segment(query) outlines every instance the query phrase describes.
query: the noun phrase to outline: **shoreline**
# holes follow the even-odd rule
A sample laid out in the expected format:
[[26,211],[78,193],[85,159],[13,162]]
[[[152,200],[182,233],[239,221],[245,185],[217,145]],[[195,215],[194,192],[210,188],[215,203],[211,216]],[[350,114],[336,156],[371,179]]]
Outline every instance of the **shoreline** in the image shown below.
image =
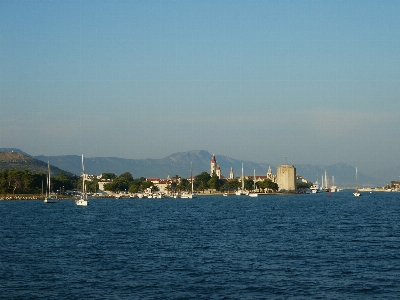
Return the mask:
[[[0,201],[11,200],[39,200],[44,201],[45,197],[44,195],[40,195],[20,194],[15,195],[9,194],[1,195],[0,196]],[[224,193],[214,192],[212,193],[197,193],[195,194],[199,197],[203,197],[210,196],[212,197],[217,196],[223,196]],[[106,195],[108,196],[103,196],[89,197],[89,199],[113,199],[116,197],[112,195]],[[73,200],[77,198],[75,197],[69,197],[64,196],[60,197],[57,197],[58,201],[69,200]],[[275,195],[283,195],[283,193],[258,193],[258,195],[262,196]],[[240,197],[242,196],[238,196],[234,193],[228,193],[229,198],[231,196]],[[125,197],[122,196],[121,199],[133,199],[129,197],[130,196]],[[171,198],[173,197],[167,196],[164,198]],[[138,198],[132,198],[135,199],[140,199]]]

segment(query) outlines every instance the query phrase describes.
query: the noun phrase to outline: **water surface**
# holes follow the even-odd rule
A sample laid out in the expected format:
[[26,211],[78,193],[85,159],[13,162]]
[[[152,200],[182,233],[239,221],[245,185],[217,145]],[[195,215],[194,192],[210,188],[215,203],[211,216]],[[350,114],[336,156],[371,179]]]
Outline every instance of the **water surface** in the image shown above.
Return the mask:
[[256,198],[232,196],[227,197],[203,196],[196,199],[93,199],[88,207],[78,207],[70,199],[54,204],[45,204],[41,201],[0,201],[0,298],[13,299],[83,299],[307,299],[341,299],[400,298],[400,193],[375,193],[356,198],[345,192],[312,195],[262,196]]

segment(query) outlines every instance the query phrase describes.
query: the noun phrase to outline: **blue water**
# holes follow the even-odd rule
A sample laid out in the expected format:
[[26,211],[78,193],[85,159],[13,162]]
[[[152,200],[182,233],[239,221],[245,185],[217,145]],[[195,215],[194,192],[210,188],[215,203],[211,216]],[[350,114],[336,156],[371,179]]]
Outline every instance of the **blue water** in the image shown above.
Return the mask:
[[346,191],[338,193],[314,195],[262,196],[255,198],[231,196],[227,197],[200,197],[196,199],[121,199],[93,199],[88,207],[78,207],[69,199],[56,204],[45,204],[41,201],[0,201],[0,298],[5,299],[262,299],[394,299],[400,297],[400,193],[375,193],[356,198]]

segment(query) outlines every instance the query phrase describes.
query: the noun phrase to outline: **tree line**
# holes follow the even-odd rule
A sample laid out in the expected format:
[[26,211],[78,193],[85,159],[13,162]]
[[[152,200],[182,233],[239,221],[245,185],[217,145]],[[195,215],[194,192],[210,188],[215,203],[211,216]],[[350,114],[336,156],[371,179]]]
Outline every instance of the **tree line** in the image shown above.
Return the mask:
[[[113,181],[103,186],[105,190],[113,192],[123,192],[136,193],[140,191],[143,191],[149,188],[153,191],[158,191],[158,187],[151,182],[147,182],[143,177],[134,179],[130,173],[126,172],[118,176],[112,173],[102,173],[102,179],[110,179]],[[241,187],[241,182],[237,179],[227,180],[229,179],[221,179],[215,174],[211,175],[206,172],[202,172],[202,173],[194,177],[193,184],[193,189],[196,191],[203,191],[210,189],[221,192],[227,192],[236,190]],[[176,192],[191,191],[192,185],[191,180],[186,178],[182,178],[177,175],[171,179],[171,183],[167,186],[167,190]],[[264,180],[256,183],[256,191],[262,192],[271,191],[278,191],[278,185],[269,179]],[[253,190],[254,186],[254,182],[253,179],[248,179],[244,178],[244,186],[246,190]]]
[[[43,194],[46,190],[47,174],[41,173],[36,173],[26,170],[22,171],[16,170],[4,170],[0,172],[0,194]],[[113,173],[103,173],[101,179],[110,180],[110,182],[104,185],[105,191],[135,193],[145,190],[149,188],[153,191],[158,191],[158,187],[151,182],[146,181],[145,177],[133,178],[129,171],[118,176]],[[236,190],[241,187],[241,182],[237,179],[227,180],[229,179],[220,179],[214,174],[211,176],[208,172],[204,172],[194,177],[193,186],[194,190],[198,192],[210,189],[221,192],[227,192]],[[70,190],[81,190],[82,186],[82,178],[74,175],[71,176],[61,172],[59,175],[51,177],[51,192],[56,193],[63,194]],[[179,192],[190,191],[192,187],[191,180],[176,175],[172,178],[171,183],[167,186],[167,190]],[[278,191],[278,185],[270,180],[266,179],[255,184],[257,192]],[[98,191],[98,179],[96,178],[91,181],[86,181],[86,185],[88,193],[94,193]],[[248,190],[253,190],[254,184],[253,179],[248,179],[244,178],[244,187]]]
[[[0,172],[0,194],[43,194],[46,190],[47,174],[41,173],[34,173],[30,171],[26,170],[21,171],[17,170],[4,170]],[[67,190],[71,190],[77,188],[80,178],[77,176],[69,176],[64,173],[60,173],[59,175],[51,178],[51,192],[57,193],[57,191],[60,193]]]

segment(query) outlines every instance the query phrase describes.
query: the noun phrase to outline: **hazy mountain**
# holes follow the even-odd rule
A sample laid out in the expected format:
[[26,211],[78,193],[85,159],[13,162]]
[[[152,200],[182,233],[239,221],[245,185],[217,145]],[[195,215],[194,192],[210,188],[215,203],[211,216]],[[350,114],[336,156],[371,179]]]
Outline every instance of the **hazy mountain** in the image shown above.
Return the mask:
[[[0,148],[0,171],[5,170],[16,170],[20,171],[27,170],[33,173],[42,173],[47,174],[48,170],[47,162],[42,161],[32,157],[28,155],[21,151],[3,151],[9,148]],[[71,173],[64,171],[57,167],[50,165],[52,176],[57,176],[62,172],[67,174],[72,175]]]
[[[161,159],[126,159],[114,157],[97,157],[84,159],[85,171],[90,174],[99,175],[102,173],[113,173],[119,175],[125,172],[130,172],[134,178],[141,177],[154,177],[165,178],[169,175],[171,177],[178,175],[184,177],[189,177],[192,163],[193,175],[196,175],[204,171],[210,173],[210,165],[212,154],[204,150],[197,151],[192,151],[176,153]],[[334,183],[340,187],[353,187],[356,185],[355,172],[355,168],[346,164],[340,163],[329,166],[317,165],[295,165],[298,174],[302,175],[306,179],[313,182],[317,180],[321,183],[321,178],[324,174],[326,169],[327,176],[332,184],[332,176],[334,176]],[[52,164],[62,169],[78,175],[81,173],[81,156],[75,155],[69,155],[67,156],[36,156],[35,158],[44,161],[50,160]],[[221,173],[228,178],[232,166],[236,178],[241,175],[242,161],[222,155],[216,155],[217,163],[221,168]],[[257,174],[266,174],[269,166],[271,166],[273,174],[276,174],[276,165],[247,161],[243,161],[244,169],[244,174],[252,176],[255,168]],[[391,181],[387,179],[378,179],[359,172],[359,186],[369,186],[384,185]]]
[[[190,176],[191,164],[194,176],[204,171],[210,173],[210,164],[212,156],[210,152],[203,150],[176,153],[161,159],[126,159],[114,157],[92,157],[84,158],[85,168],[85,172],[94,175],[99,175],[102,173],[113,173],[119,175],[125,172],[130,172],[134,178],[143,177],[154,177],[165,178],[168,176],[172,177],[176,175],[186,177]],[[333,180],[336,185],[342,188],[347,187],[354,187],[356,184],[355,171],[355,167],[342,163],[331,165],[323,165],[293,164],[296,168],[297,174],[310,181],[314,182],[317,180],[321,183],[321,178],[326,171],[331,184]],[[47,172],[47,160],[52,166],[52,173],[57,174],[62,170],[78,175],[82,173],[81,166],[81,156],[77,155],[51,156],[43,156],[43,155],[32,157],[18,149],[10,148],[0,148],[2,151],[25,155],[19,160],[32,161],[31,166],[37,164],[34,159],[41,161],[40,172]],[[277,170],[277,165],[264,163],[257,163],[249,161],[243,161],[226,156],[217,154],[216,157],[218,166],[220,166],[222,175],[228,177],[232,167],[236,178],[241,175],[242,161],[244,167],[244,174],[252,176],[255,168],[257,175],[266,175],[269,165],[275,175]],[[393,180],[398,180],[397,169],[393,167],[391,170],[380,170],[373,176],[364,173],[359,168],[358,177],[360,186],[383,186],[389,183]],[[5,169],[16,167],[14,163],[8,162],[8,166],[3,161],[0,168]],[[19,163],[18,169],[23,169],[24,164]],[[29,166],[30,170],[36,169]]]

